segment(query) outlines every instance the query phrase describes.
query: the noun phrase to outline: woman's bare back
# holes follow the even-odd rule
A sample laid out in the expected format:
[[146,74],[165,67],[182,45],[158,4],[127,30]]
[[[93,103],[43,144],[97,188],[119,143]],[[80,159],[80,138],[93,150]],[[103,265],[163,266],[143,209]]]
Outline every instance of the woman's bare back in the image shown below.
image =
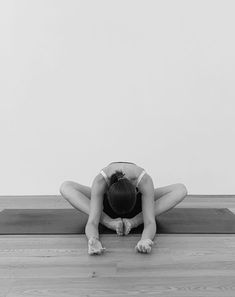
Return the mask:
[[119,170],[125,173],[125,177],[127,177],[135,187],[139,176],[144,169],[145,168],[140,167],[133,163],[129,162],[112,162],[102,169],[106,174],[109,180],[111,176],[111,175],[115,173],[115,171],[119,171]]

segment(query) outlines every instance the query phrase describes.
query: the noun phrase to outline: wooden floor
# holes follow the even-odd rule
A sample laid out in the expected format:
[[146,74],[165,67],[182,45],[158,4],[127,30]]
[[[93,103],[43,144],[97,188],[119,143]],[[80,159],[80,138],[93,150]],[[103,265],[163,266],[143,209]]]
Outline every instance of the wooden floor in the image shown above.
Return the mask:
[[[191,296],[223,297],[230,296],[235,296],[235,234],[162,234],[156,235],[151,254],[134,253],[134,248],[140,237],[139,233],[121,237],[109,234],[101,234],[100,238],[107,251],[102,256],[88,256],[87,251],[87,242],[85,234],[81,235],[21,235],[0,235],[0,297],[14,297],[18,296],[31,297],[42,297],[99,296],[158,296],[174,296],[178,297]],[[8,208],[70,208],[71,206],[59,196],[31,196],[25,197],[9,196],[0,198],[0,210]],[[190,195],[176,207],[226,207],[235,212],[235,196],[198,196]]]

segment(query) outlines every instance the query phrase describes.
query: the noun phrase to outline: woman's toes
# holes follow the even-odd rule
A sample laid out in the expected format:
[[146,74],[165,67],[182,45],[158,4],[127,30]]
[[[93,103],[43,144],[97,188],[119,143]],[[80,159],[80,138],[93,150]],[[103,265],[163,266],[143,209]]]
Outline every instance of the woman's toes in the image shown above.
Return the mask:
[[123,235],[123,222],[121,219],[117,224],[117,226],[116,231],[118,235]]
[[128,235],[131,229],[131,224],[129,220],[127,219],[123,219],[124,228],[125,232],[124,230],[125,235]]

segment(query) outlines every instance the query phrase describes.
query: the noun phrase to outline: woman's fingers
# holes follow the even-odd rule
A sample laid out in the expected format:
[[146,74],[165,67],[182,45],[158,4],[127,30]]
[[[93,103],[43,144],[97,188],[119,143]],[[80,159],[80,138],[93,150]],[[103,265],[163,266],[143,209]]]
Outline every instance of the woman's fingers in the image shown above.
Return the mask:
[[90,248],[89,247],[88,254],[91,255],[96,253],[96,251],[94,249]]
[[88,252],[90,255],[95,254],[99,254],[103,253],[106,249],[105,248],[97,249],[90,248]]
[[149,253],[151,250],[152,241],[146,240],[140,240],[135,248],[135,250],[141,252],[145,253]]
[[89,244],[88,253],[91,254],[92,254],[96,252],[97,250],[91,246]]
[[141,252],[142,249],[141,248],[140,244],[137,244],[135,248],[136,253],[137,252]]
[[95,240],[93,241],[91,240],[88,244],[88,254],[92,255],[93,254],[99,254],[103,253],[106,249],[104,246],[103,248],[99,240]]

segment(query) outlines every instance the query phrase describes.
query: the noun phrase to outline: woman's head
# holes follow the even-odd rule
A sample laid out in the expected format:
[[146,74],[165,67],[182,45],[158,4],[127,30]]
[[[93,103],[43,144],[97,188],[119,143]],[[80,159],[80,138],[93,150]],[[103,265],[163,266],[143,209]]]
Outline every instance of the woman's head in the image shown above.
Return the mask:
[[129,179],[123,176],[126,174],[121,171],[117,171],[111,176],[110,181],[110,185],[108,190],[107,193],[108,200],[111,207],[118,215],[122,215],[132,211],[135,205],[136,201],[136,189],[129,180]]

